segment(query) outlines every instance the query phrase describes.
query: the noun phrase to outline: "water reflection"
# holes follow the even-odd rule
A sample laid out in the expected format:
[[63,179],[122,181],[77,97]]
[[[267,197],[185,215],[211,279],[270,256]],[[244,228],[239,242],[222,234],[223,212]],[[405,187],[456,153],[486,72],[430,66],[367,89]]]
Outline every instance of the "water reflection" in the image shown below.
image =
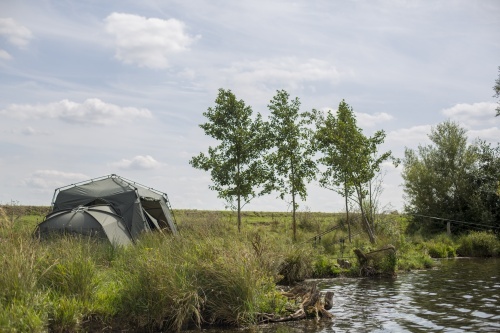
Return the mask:
[[321,281],[320,286],[323,291],[334,291],[335,304],[331,311],[335,316],[334,322],[324,322],[306,321],[268,325],[236,330],[210,330],[206,332],[215,333],[221,332],[228,333],[241,332],[245,333],[298,332],[314,333],[343,332],[491,332],[500,332],[500,259],[457,259],[441,261],[439,269],[420,271],[402,274],[393,279],[334,279]]

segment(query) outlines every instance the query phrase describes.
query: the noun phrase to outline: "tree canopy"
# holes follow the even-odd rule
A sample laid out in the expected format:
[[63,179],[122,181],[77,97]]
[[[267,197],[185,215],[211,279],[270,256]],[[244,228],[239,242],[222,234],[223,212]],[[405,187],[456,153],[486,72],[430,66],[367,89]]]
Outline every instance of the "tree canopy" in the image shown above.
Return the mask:
[[349,240],[351,240],[348,199],[352,197],[360,209],[363,220],[371,241],[375,242],[375,237],[373,225],[369,220],[369,216],[365,210],[366,206],[364,202],[367,194],[367,185],[373,179],[380,168],[380,164],[391,156],[391,152],[387,152],[377,157],[377,148],[384,140],[386,134],[382,131],[378,131],[371,137],[366,137],[357,125],[353,109],[343,100],[339,105],[335,116],[330,110],[324,115],[321,111],[314,110],[312,116],[316,123],[316,131],[314,136],[316,148],[323,154],[318,161],[327,168],[321,173],[320,186],[339,193],[345,200],[346,218],[349,229]]
[[272,169],[274,189],[278,191],[283,200],[287,194],[291,196],[293,235],[294,240],[296,240],[296,220],[297,196],[304,200],[307,196],[307,183],[315,178],[316,170],[316,166],[312,157],[314,153],[310,140],[311,133],[306,126],[308,122],[307,113],[300,113],[300,102],[298,98],[291,99],[288,93],[283,90],[279,90],[270,102],[268,106],[271,113],[269,119],[267,131],[267,137],[271,145],[272,149],[265,159]]
[[343,100],[339,105],[335,116],[330,110],[325,115],[322,111],[313,110],[313,117],[316,121],[316,131],[314,136],[314,140],[316,147],[323,155],[317,161],[326,167],[322,172],[319,180],[320,186],[333,191],[341,195],[345,201],[346,219],[348,226],[349,241],[351,241],[351,229],[349,215],[349,198],[354,192],[354,169],[356,166],[354,162],[358,158],[359,148],[363,145],[364,139],[361,129],[357,127],[355,116],[351,107]]
[[[436,217],[444,219],[484,225],[498,225],[500,221],[500,197],[496,194],[500,173],[500,149],[498,145],[496,148],[478,140],[473,144],[468,144],[466,130],[453,121],[446,121],[432,128],[429,137],[432,144],[424,146],[419,146],[417,150],[406,149],[403,164],[404,191],[406,196],[406,211],[415,216],[413,226],[426,231],[443,230],[439,223],[429,223],[425,217]],[[462,224],[461,229],[468,229],[474,224]]]
[[229,90],[220,89],[215,102],[215,106],[202,114],[209,120],[199,126],[204,130],[206,135],[210,136],[219,141],[219,145],[215,147],[209,147],[208,154],[201,153],[190,160],[190,164],[196,168],[211,172],[213,184],[210,189],[217,191],[220,198],[224,199],[229,207],[238,211],[238,229],[241,230],[241,208],[253,198],[269,191],[264,185],[270,179],[266,164],[262,162],[263,151],[267,150],[268,142],[265,138],[264,124],[259,113],[253,120],[251,107],[246,105],[243,100],[237,100],[234,94]]

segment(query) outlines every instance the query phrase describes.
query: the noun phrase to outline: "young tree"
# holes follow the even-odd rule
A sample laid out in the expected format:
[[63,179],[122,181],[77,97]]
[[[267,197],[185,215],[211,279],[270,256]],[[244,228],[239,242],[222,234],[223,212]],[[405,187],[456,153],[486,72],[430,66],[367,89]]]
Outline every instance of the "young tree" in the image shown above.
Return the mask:
[[307,196],[307,183],[314,179],[316,171],[316,165],[312,158],[313,150],[310,141],[310,131],[306,126],[308,122],[306,114],[299,114],[300,102],[298,98],[291,100],[289,94],[283,90],[279,90],[270,102],[268,106],[271,113],[269,120],[267,132],[269,141],[274,149],[265,157],[273,172],[272,180],[275,188],[279,193],[282,200],[287,195],[291,195],[293,234],[293,239],[296,240],[296,210],[298,206],[297,201],[299,196],[303,201]]
[[365,137],[364,142],[361,147],[355,161],[356,165],[353,176],[354,180],[353,182],[356,194],[355,200],[359,206],[364,223],[372,243],[375,243],[375,238],[374,221],[371,220],[365,209],[364,200],[367,195],[369,195],[370,182],[374,179],[375,175],[380,171],[380,167],[383,162],[391,158],[391,150],[378,156],[378,146],[384,142],[385,136],[385,131],[379,130],[371,137]]
[[356,158],[356,147],[360,147],[364,139],[360,129],[356,126],[356,120],[352,109],[343,99],[339,106],[335,117],[330,110],[325,116],[321,111],[313,110],[313,117],[316,121],[316,131],[314,137],[315,147],[324,155],[318,160],[322,165],[326,166],[326,170],[322,172],[319,180],[320,186],[338,193],[345,199],[346,218],[348,228],[349,242],[351,242],[351,231],[349,215],[349,197],[354,193],[354,186],[352,177],[354,165],[353,162]]
[[363,220],[371,242],[375,242],[375,236],[373,228],[373,221],[370,221],[371,209],[366,213],[364,200],[370,189],[370,183],[380,169],[381,163],[391,157],[391,152],[387,152],[377,157],[377,146],[383,142],[386,134],[382,131],[377,131],[373,137],[368,138],[364,136],[361,129],[357,126],[355,116],[351,107],[344,100],[340,103],[335,117],[330,111],[325,116],[315,109],[312,114],[316,122],[315,144],[317,149],[324,154],[318,161],[327,168],[321,173],[320,186],[335,191],[344,197],[346,208],[346,219],[348,223],[349,238],[351,242],[351,235],[349,217],[349,198],[355,194],[354,200],[360,209]]
[[269,178],[266,166],[262,161],[262,156],[267,147],[268,142],[264,136],[264,124],[259,113],[255,119],[252,119],[252,110],[250,106],[246,106],[243,100],[237,100],[234,94],[229,90],[220,89],[215,101],[216,106],[203,113],[209,121],[199,126],[204,130],[206,135],[213,137],[221,143],[215,147],[209,147],[207,155],[201,153],[190,160],[190,164],[195,168],[210,171],[213,183],[209,188],[218,192],[218,196],[226,201],[232,209],[237,209],[238,229],[241,232],[241,208],[253,198],[268,192],[268,188],[264,185]]

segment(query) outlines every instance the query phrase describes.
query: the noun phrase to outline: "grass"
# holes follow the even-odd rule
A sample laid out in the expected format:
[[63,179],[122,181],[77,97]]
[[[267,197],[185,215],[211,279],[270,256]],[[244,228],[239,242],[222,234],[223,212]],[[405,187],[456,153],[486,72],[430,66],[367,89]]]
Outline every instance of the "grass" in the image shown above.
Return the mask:
[[[377,222],[377,245],[370,244],[362,231],[361,224],[355,219],[352,224],[353,234],[360,233],[349,244],[345,225],[313,242],[312,237],[342,222],[343,214],[314,213],[307,211],[298,213],[298,242],[292,242],[291,213],[243,212],[243,232],[237,233],[235,215],[229,212],[183,210],[175,211],[181,237],[166,237],[159,234],[145,234],[137,245],[124,248],[86,238],[62,237],[43,242],[32,239],[31,233],[49,209],[45,207],[0,207],[0,270],[0,331],[11,332],[69,332],[100,330],[104,327],[116,330],[138,329],[142,331],[179,331],[187,327],[201,327],[207,325],[245,326],[256,322],[260,313],[286,314],[291,309],[287,301],[277,290],[277,284],[290,284],[313,277],[357,276],[359,272],[353,251],[356,247],[367,252],[390,243],[397,248],[397,257],[383,258],[376,267],[383,272],[402,271],[430,267],[434,263],[429,255],[442,256],[457,253],[498,254],[498,241],[494,235],[472,234],[468,237],[455,239],[442,235],[433,240],[409,237],[405,232],[405,218],[397,215],[387,215]],[[341,257],[351,262],[353,266],[342,268],[336,260]]]

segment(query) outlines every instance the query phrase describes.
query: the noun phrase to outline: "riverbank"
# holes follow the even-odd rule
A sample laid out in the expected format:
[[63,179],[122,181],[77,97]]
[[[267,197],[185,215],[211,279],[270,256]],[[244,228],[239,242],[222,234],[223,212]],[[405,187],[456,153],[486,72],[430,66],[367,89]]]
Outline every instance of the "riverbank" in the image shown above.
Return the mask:
[[[175,211],[181,237],[174,237],[157,234],[145,235],[136,246],[120,248],[86,239],[62,238],[42,243],[33,239],[31,233],[48,209],[41,208],[11,207],[12,211],[3,208],[0,215],[0,252],[2,256],[0,283],[0,298],[2,305],[0,316],[0,329],[8,331],[75,331],[98,327],[104,330],[129,329],[178,331],[190,327],[213,325],[246,326],[257,323],[262,312],[284,318],[296,310],[296,305],[276,288],[278,284],[290,284],[312,277],[359,276],[360,268],[355,258],[354,248],[367,252],[391,243],[397,249],[397,259],[384,268],[388,272],[431,267],[433,263],[428,250],[428,241],[417,242],[404,234],[405,218],[398,215],[388,215],[378,223],[378,244],[370,244],[357,223],[352,224],[352,232],[358,234],[349,244],[346,229],[342,224],[342,214],[300,212],[298,242],[292,242],[290,215],[286,213],[244,212],[244,227],[241,233],[237,233],[234,215],[228,212],[200,211]],[[342,226],[314,241],[314,235],[338,225]],[[351,262],[349,266],[339,264],[338,257]]]

